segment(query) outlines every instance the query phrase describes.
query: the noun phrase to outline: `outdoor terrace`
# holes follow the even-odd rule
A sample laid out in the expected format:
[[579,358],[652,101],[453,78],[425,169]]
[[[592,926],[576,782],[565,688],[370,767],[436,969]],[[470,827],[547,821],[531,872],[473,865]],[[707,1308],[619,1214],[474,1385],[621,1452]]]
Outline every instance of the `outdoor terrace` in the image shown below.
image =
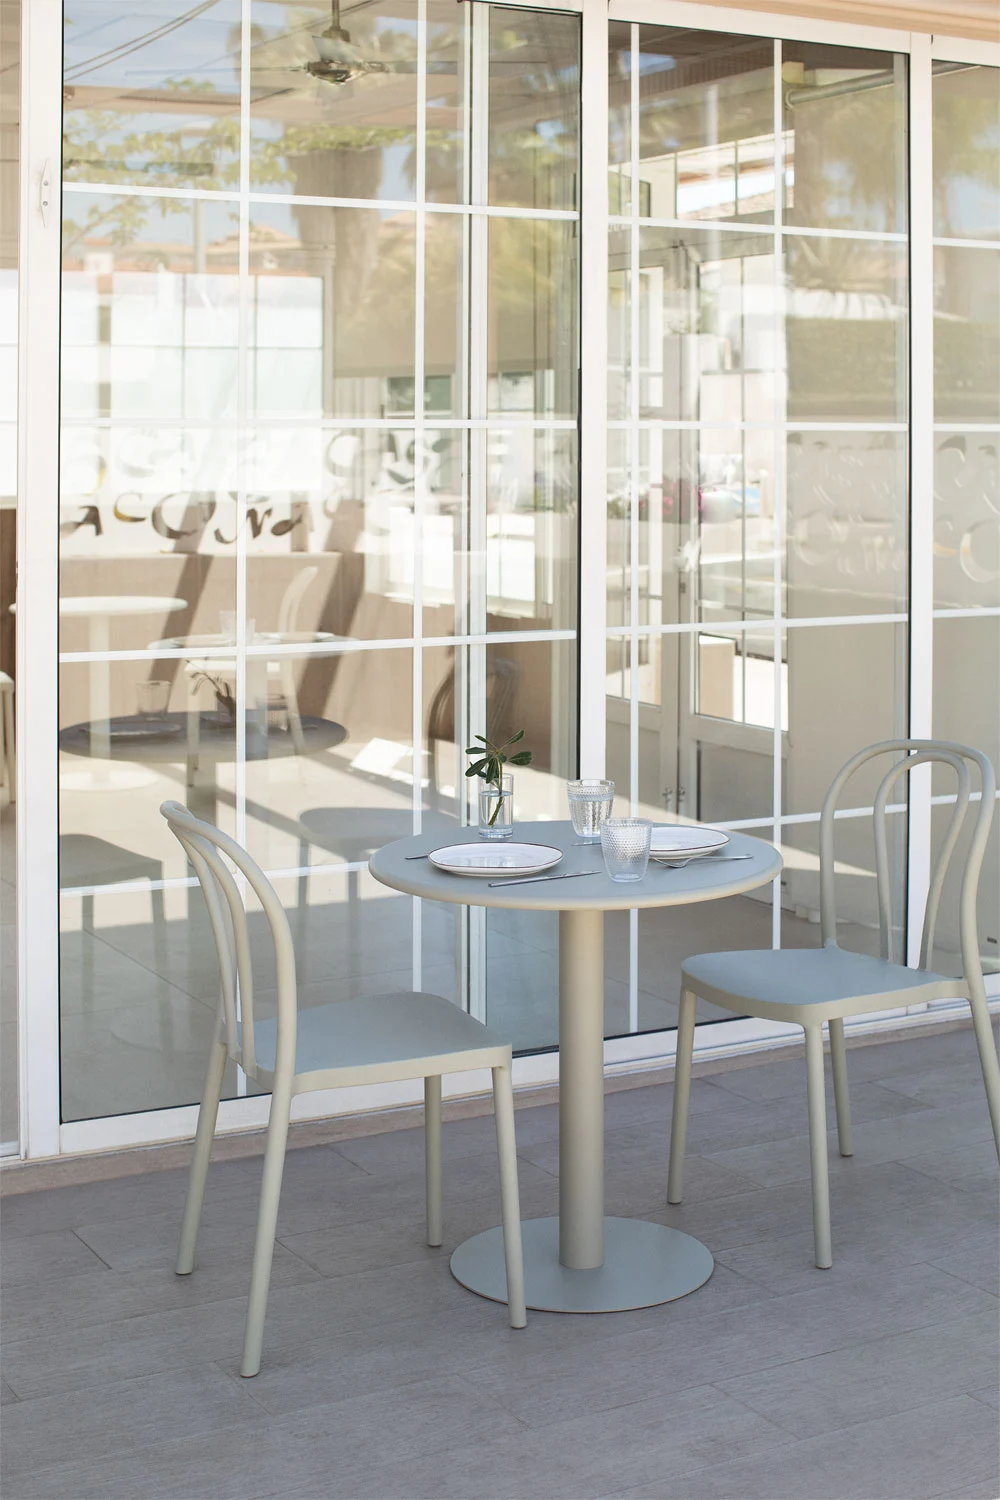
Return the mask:
[[[260,1137],[223,1140],[209,1183],[198,1270],[182,1280],[172,1270],[189,1147],[4,1170],[4,1500],[334,1500],[611,1500],[722,1500],[994,1500],[999,1492],[996,1163],[971,1029],[940,1025],[851,1047],[856,1156],[842,1161],[830,1136],[835,1268],[813,1267],[803,1061],[794,1049],[696,1067],[685,1205],[665,1210],[670,1074],[608,1081],[608,1211],[662,1219],[700,1237],[715,1253],[718,1268],[704,1288],[669,1306],[605,1316],[530,1314],[526,1330],[510,1331],[501,1308],[467,1293],[448,1274],[448,1250],[498,1217],[492,1119],[455,1105],[445,1129],[445,1248],[431,1251],[423,1243],[422,1134],[414,1111],[301,1126],[287,1161],[262,1372],[249,1382],[237,1374],[260,1165]],[[555,1211],[558,1119],[550,1090],[524,1099],[517,1117],[524,1216]]]

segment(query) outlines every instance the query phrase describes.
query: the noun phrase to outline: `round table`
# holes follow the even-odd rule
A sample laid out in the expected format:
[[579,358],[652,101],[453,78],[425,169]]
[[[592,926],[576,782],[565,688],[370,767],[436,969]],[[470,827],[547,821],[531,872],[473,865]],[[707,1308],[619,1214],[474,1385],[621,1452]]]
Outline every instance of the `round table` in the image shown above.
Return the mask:
[[[426,835],[397,841],[376,852],[368,862],[372,875],[388,887],[433,901],[521,910],[559,911],[559,1218],[527,1220],[522,1224],[528,1307],[558,1312],[610,1312],[655,1305],[688,1294],[706,1281],[715,1267],[710,1251],[698,1241],[664,1225],[604,1215],[604,1009],[603,912],[680,905],[743,894],[775,879],[783,864],[773,845],[733,832],[725,854],[750,854],[750,859],[729,862],[708,857],[674,869],[652,862],[642,882],[617,884],[606,875],[599,844],[579,845],[568,821],[517,825],[515,839],[555,845],[565,852],[555,872],[595,871],[577,878],[516,885],[442,873],[425,859],[411,858],[440,846],[440,836]],[[461,1244],[451,1258],[452,1273],[467,1288],[493,1300],[507,1301],[501,1229],[495,1227]],[[466,829],[463,841],[480,843],[474,831]]]

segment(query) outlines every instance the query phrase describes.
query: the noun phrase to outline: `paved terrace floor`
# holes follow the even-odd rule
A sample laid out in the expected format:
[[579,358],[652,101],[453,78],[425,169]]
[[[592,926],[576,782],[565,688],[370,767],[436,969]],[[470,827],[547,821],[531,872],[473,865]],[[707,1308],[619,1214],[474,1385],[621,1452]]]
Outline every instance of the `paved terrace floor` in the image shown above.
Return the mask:
[[[851,1048],[856,1157],[831,1157],[835,1268],[812,1267],[802,1056],[703,1068],[693,1088],[688,1202],[664,1209],[670,1083],[616,1089],[608,1098],[608,1180],[611,1211],[659,1218],[702,1237],[716,1254],[717,1270],[703,1289],[667,1307],[593,1318],[530,1314],[527,1330],[512,1333],[501,1308],[468,1294],[449,1277],[447,1253],[459,1240],[497,1219],[492,1120],[463,1117],[445,1125],[446,1245],[438,1252],[422,1245],[421,1131],[354,1121],[369,1132],[289,1153],[261,1375],[243,1382],[237,1372],[260,1159],[223,1160],[210,1175],[199,1268],[183,1280],[170,1270],[185,1184],[179,1167],[4,1198],[3,1500],[231,1500],[348,1498],[352,1500],[640,1500],[994,1500],[998,1493],[997,1177],[971,1032],[960,1028]],[[556,1202],[556,1108],[537,1104],[517,1112],[524,1214],[552,1213]]]

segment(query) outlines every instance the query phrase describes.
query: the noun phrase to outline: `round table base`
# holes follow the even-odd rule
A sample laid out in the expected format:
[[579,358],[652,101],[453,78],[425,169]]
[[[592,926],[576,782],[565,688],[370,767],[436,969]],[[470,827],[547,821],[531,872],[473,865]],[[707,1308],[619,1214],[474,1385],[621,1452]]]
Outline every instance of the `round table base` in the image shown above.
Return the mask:
[[[532,1309],[569,1313],[606,1313],[653,1306],[683,1297],[708,1281],[715,1263],[708,1249],[692,1237],[658,1223],[614,1217],[605,1217],[605,1262],[599,1269],[573,1270],[559,1263],[559,1220],[553,1217],[522,1222],[527,1306]],[[461,1284],[481,1296],[499,1302],[507,1302],[502,1230],[498,1227],[470,1238],[455,1250],[450,1261],[452,1273]]]

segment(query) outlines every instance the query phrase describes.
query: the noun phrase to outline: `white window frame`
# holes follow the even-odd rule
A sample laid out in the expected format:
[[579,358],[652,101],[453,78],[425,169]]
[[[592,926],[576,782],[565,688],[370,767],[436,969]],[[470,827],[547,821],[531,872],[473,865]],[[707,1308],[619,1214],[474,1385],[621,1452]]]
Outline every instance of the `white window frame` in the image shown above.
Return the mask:
[[[59,1037],[58,760],[58,407],[61,167],[62,0],[33,0],[22,8],[22,81],[18,453],[18,744],[18,986],[20,1155],[35,1158],[189,1138],[195,1129],[196,1105],[60,1125]],[[931,588],[933,339],[930,146],[931,63],[936,59],[1000,66],[1000,44],[674,0],[536,0],[529,8],[582,12],[581,265],[581,478],[580,765],[584,775],[603,775],[605,750],[605,650],[606,293],[608,208],[606,180],[607,56],[608,21],[652,22],[712,31],[869,47],[908,55],[910,66],[911,305],[912,445],[910,732],[930,733],[933,602]],[[698,1027],[699,1054],[721,1055],[780,1044],[798,1029],[746,1019]],[[306,1096],[298,1102],[297,1117],[307,1118],[418,1102],[415,1087],[400,1085]],[[930,851],[930,783],[919,784],[911,806],[910,917],[923,911]],[[669,1062],[675,1033],[669,1030],[607,1041],[604,1058],[611,1073]],[[220,1129],[260,1128],[267,1116],[267,1098],[239,1098],[221,1104]],[[515,1060],[515,1081],[522,1087],[555,1082],[558,1055],[550,1053]],[[472,1075],[453,1080],[454,1093],[470,1092],[486,1085]],[[857,1026],[878,1031],[899,1025],[903,1012]],[[931,1024],[937,1017],[911,1017],[911,1024]]]

